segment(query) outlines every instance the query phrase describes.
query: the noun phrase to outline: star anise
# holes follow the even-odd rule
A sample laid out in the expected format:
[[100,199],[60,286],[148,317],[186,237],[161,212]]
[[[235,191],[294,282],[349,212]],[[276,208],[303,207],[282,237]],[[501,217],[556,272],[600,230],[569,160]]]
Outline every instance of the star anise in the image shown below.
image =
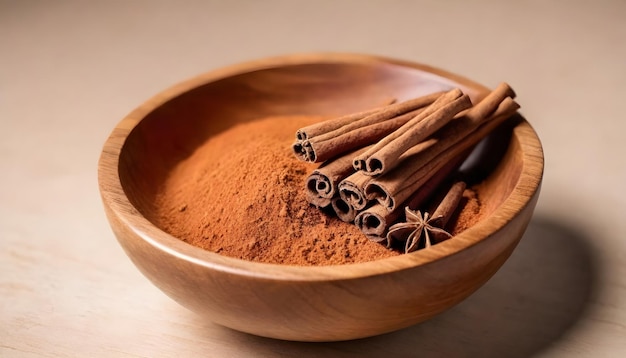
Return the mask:
[[395,241],[405,241],[405,254],[421,248],[427,248],[434,244],[433,240],[435,236],[444,236],[448,239],[452,235],[440,227],[435,226],[435,223],[441,221],[441,215],[432,218],[428,212],[423,213],[418,210],[414,211],[407,206],[405,209],[406,222],[402,222],[392,225],[389,230],[387,236],[387,243],[389,247]]

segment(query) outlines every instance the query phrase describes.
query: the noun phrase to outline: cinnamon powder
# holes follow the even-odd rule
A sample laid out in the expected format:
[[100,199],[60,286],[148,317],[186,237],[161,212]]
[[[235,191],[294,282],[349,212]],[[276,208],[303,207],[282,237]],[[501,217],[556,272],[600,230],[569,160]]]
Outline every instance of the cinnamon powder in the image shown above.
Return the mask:
[[[193,245],[231,257],[260,262],[297,265],[327,265],[363,262],[399,255],[398,251],[386,248],[369,240],[353,225],[342,222],[333,215],[312,206],[307,202],[304,187],[307,175],[318,166],[297,160],[290,151],[296,129],[324,119],[312,116],[290,116],[265,118],[235,126],[210,138],[172,171],[157,196],[157,225],[174,236]],[[480,207],[476,192],[468,188],[465,193],[466,200],[459,215],[451,222],[453,235],[474,224],[480,218]]]

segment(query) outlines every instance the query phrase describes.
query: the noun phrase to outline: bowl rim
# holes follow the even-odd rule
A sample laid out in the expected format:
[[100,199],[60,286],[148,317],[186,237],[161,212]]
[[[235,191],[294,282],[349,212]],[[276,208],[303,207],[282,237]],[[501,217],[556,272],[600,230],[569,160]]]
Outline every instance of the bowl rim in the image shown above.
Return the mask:
[[[327,63],[349,64],[389,65],[413,69],[466,86],[487,91],[485,86],[453,73],[424,64],[372,55],[345,53],[303,53],[278,56],[236,64],[201,74],[179,83],[155,95],[133,110],[116,125],[105,142],[98,163],[98,184],[103,204],[119,223],[146,243],[163,252],[195,265],[214,270],[251,277],[275,280],[304,281],[324,281],[370,277],[430,264],[461,252],[492,236],[499,231],[530,203],[538,193],[543,176],[544,162],[543,150],[537,134],[526,120],[520,121],[513,130],[512,140],[517,139],[520,146],[523,166],[517,182],[509,196],[486,218],[455,236],[454,240],[447,240],[429,249],[367,262],[317,266],[303,266],[257,262],[225,256],[186,243],[154,225],[134,207],[125,194],[119,175],[119,158],[126,139],[143,118],[168,101],[198,87],[222,79],[255,71],[286,66]],[[520,131],[528,134],[520,137]],[[125,239],[118,236],[120,242]]]

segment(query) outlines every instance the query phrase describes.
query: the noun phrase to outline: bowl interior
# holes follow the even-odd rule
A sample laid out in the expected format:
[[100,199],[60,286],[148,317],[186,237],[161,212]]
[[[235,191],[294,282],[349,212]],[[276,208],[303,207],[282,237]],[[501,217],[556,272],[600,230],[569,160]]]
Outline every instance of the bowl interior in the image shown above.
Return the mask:
[[[157,224],[155,217],[155,197],[168,174],[179,162],[189,156],[202,143],[212,136],[238,123],[275,115],[339,115],[370,108],[393,98],[400,101],[436,91],[459,87],[471,96],[473,101],[479,100],[488,90],[484,87],[466,79],[426,67],[385,60],[330,58],[330,59],[268,65],[258,68],[251,66],[199,77],[162,96],[156,103],[148,103],[131,115],[138,123],[130,132],[124,143],[119,155],[118,173],[121,186],[129,201],[140,214],[153,224]],[[512,192],[518,181],[524,164],[514,124],[493,134],[478,153],[478,165],[489,165],[475,172],[483,173],[476,181],[484,181],[485,196],[482,201],[488,215],[496,210]]]

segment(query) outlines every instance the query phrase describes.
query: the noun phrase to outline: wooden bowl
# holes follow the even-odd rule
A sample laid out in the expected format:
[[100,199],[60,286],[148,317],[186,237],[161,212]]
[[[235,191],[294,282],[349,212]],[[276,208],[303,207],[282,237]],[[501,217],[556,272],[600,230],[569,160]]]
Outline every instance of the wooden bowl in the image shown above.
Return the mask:
[[465,78],[420,64],[363,55],[314,54],[279,57],[238,65],[201,75],[158,94],[131,113],[118,124],[104,145],[99,164],[99,185],[108,220],[123,249],[143,274],[174,300],[214,322],[238,330],[262,336],[301,341],[336,341],[371,336],[400,329],[428,319],[462,301],[487,281],[507,259],[516,246],[527,226],[538,198],[543,169],[543,154],[539,139],[529,124],[521,117],[511,128],[502,148],[498,151],[496,165],[486,176],[482,204],[487,213],[477,224],[451,239],[428,249],[367,263],[306,267],[259,263],[227,257],[189,245],[154,226],[155,194],[170,170],[209,137],[237,123],[271,115],[302,114],[328,115],[356,111],[386,100],[391,96],[401,100],[437,90],[458,86],[474,98],[483,96],[487,88]]

